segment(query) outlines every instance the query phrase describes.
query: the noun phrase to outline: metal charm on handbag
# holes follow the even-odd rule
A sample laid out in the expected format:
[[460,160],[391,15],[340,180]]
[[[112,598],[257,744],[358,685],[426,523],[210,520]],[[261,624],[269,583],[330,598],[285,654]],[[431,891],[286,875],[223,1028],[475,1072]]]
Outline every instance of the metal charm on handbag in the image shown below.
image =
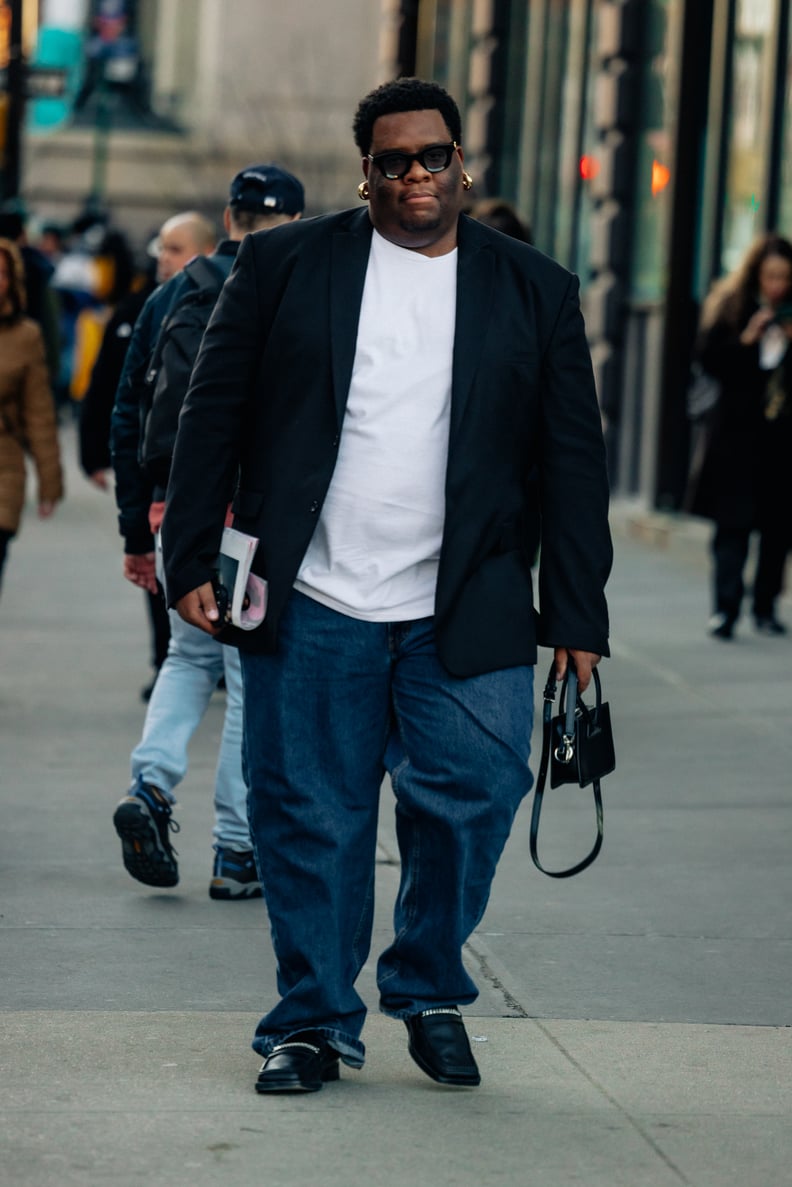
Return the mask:
[[[530,830],[531,855],[536,867],[549,876],[557,878],[570,877],[587,868],[597,857],[603,843],[603,808],[599,781],[615,769],[615,755],[609,705],[602,702],[601,683],[597,669],[592,670],[595,695],[595,706],[587,706],[579,693],[577,675],[571,660],[562,683],[558,715],[552,713],[556,695],[555,662],[551,666],[544,692],[543,733],[543,747],[534,798]],[[539,822],[549,766],[550,786],[554,788],[571,783],[583,787],[592,783],[596,815],[597,835],[593,848],[586,858],[567,870],[551,871],[544,868],[538,857],[537,843]]]

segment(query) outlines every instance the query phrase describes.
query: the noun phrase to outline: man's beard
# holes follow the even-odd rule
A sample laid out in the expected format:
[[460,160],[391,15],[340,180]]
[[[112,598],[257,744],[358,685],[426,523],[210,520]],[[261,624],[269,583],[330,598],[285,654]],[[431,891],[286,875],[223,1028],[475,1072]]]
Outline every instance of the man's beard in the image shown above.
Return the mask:
[[406,217],[402,214],[399,221],[399,225],[401,229],[408,233],[413,233],[432,232],[438,229],[441,225],[441,219],[439,215],[428,221],[420,218],[412,219]]

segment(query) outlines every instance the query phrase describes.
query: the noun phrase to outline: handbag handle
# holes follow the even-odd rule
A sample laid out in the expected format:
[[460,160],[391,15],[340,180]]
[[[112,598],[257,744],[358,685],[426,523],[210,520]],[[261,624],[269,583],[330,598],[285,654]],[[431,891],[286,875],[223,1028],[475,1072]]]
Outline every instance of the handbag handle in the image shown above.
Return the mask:
[[[543,739],[540,765],[534,795],[530,828],[530,853],[535,866],[548,877],[559,878],[572,877],[587,868],[596,858],[602,846],[604,816],[599,777],[593,779],[592,786],[596,812],[597,835],[593,847],[586,857],[569,869],[558,871],[548,870],[542,865],[538,855],[537,840],[545,786],[549,766],[552,737],[552,710],[556,695],[555,661],[550,668],[544,691],[543,726]],[[564,747],[566,756],[562,761],[571,761],[575,732],[575,716],[578,709],[588,716],[588,710],[582,700],[578,688],[577,674],[570,659],[562,685],[560,706],[562,713],[565,701],[566,712],[562,742],[560,748]],[[601,684],[598,672],[594,667],[593,672],[596,694],[596,708],[598,711],[601,703]]]

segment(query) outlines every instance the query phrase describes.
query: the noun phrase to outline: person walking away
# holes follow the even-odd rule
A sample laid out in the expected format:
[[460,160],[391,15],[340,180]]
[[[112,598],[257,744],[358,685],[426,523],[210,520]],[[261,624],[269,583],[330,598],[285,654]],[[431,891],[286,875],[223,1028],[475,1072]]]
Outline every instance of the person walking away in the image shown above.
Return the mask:
[[765,234],[753,242],[736,271],[716,284],[703,306],[696,352],[704,371],[719,380],[721,397],[710,415],[700,472],[692,480],[686,504],[689,511],[713,520],[713,614],[709,625],[710,635],[721,640],[732,640],[745,594],[744,572],[752,533],[759,533],[759,550],[752,594],[752,615],[757,632],[778,637],[788,630],[777,616],[777,601],[782,591],[785,563],[792,539],[792,507],[786,474],[792,449],[792,361],[789,347],[792,336],[792,243],[776,234]]
[[[276,953],[278,998],[258,1024],[253,1046],[265,1058],[255,1085],[260,1093],[313,1092],[364,1060],[365,1005],[354,987],[371,943],[378,807],[385,769],[393,787],[402,868],[391,940],[376,966],[381,1010],[406,1023],[409,1053],[424,1073],[442,1084],[473,1087],[481,1081],[459,1010],[478,995],[462,958],[463,946],[484,912],[496,867],[519,804],[530,789],[529,759],[537,643],[552,647],[559,676],[574,661],[583,689],[609,644],[604,586],[611,564],[605,449],[575,277],[534,249],[461,214],[471,179],[464,169],[460,115],[454,99],[437,84],[405,77],[375,90],[359,104],[353,128],[363,168],[359,207],[246,237],[207,330],[180,419],[163,528],[167,596],[187,622],[240,647],[245,695],[244,736],[250,823]],[[237,529],[260,539],[252,570],[269,583],[268,615],[254,631],[220,626],[211,580],[230,497]],[[543,528],[537,619],[525,526],[536,522],[537,499]],[[536,487],[524,482],[535,461],[541,474]]]
[[32,458],[37,473],[39,517],[48,518],[63,495],[63,481],[54,404],[46,361],[42,332],[36,322],[25,316],[24,265],[20,251],[11,240],[0,238],[0,584],[10,541],[18,532],[24,504],[26,477],[26,455]]
[[[79,431],[80,463],[87,477],[99,490],[108,491],[107,471],[111,469],[110,436],[112,410],[135,323],[147,300],[158,284],[163,284],[177,274],[193,256],[210,253],[216,245],[215,228],[209,219],[196,212],[187,211],[173,215],[162,226],[153,245],[152,256],[156,262],[154,275],[120,301],[108,321],[86,394],[80,406]],[[153,678],[141,691],[142,700],[149,701],[156,677],[166,658],[170,634],[169,619],[162,589],[158,586],[156,593],[146,590],[144,595],[150,625]]]
[[[247,789],[242,770],[242,679],[238,653],[186,623],[172,610],[169,650],[153,689],[141,737],[131,756],[132,787],[114,811],[114,825],[121,840],[124,865],[133,878],[150,885],[171,886],[178,882],[178,866],[169,835],[178,826],[172,815],[176,788],[187,772],[187,744],[202,718],[220,677],[226,678],[226,709],[215,783],[214,867],[208,893],[214,899],[236,899],[260,896],[261,888],[252,850],[247,812]],[[174,354],[183,358],[198,351],[201,329],[207,322],[221,286],[232,265],[241,240],[249,231],[264,230],[298,218],[304,207],[304,190],[297,178],[272,163],[244,168],[232,181],[223,223],[228,236],[210,257],[194,261],[151,295],[134,329],[112,416],[112,446],[120,529],[125,538],[124,576],[150,593],[158,587],[153,538],[161,523],[173,439],[166,452],[158,451],[143,470],[138,463],[139,448],[146,459],[147,435],[140,440],[141,409],[159,413],[158,400],[171,413],[173,435],[190,374],[169,371],[166,343],[175,344],[179,330],[189,326],[191,340],[180,339]],[[207,268],[215,275],[210,301],[202,288]]]

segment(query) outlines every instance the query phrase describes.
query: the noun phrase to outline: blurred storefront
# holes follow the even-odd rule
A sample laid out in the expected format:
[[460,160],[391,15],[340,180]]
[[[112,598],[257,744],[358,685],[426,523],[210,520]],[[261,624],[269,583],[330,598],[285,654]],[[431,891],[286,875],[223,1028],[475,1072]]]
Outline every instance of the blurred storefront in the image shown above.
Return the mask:
[[531,224],[536,244],[580,275],[615,490],[659,507],[677,507],[684,486],[688,453],[685,388],[698,307],[713,278],[732,268],[756,233],[773,227],[792,236],[792,55],[789,0],[379,0],[336,0],[318,7],[310,0],[277,6],[251,0],[18,0],[0,0],[0,73],[4,70],[12,9],[25,14],[32,63],[67,77],[63,95],[28,101],[23,187],[25,202],[44,218],[72,217],[83,205],[104,205],[141,240],[173,211],[193,207],[218,215],[229,178],[242,162],[277,158],[304,178],[311,214],[355,203],[358,161],[350,133],[351,114],[360,96],[378,82],[405,72],[438,79],[458,98],[464,114],[466,162],[476,180],[475,197],[503,196]]
[[[788,0],[422,0],[416,13],[416,59],[402,68],[439,79],[462,101],[467,159],[479,196],[504,196],[532,224],[536,245],[580,274],[615,489],[659,507],[677,507],[684,487],[688,452],[685,394],[690,349],[700,302],[714,277],[732,269],[755,234],[772,227],[792,236],[792,56]],[[403,5],[405,20],[416,5]]]
[[[142,246],[165,218],[179,210],[196,209],[218,220],[226,198],[229,178],[250,161],[277,160],[303,179],[310,214],[356,203],[359,163],[350,124],[358,98],[387,75],[380,56],[384,8],[367,0],[336,0],[318,7],[313,0],[293,0],[286,6],[254,0],[77,0],[0,0],[0,62],[3,48],[3,11],[11,4],[36,18],[38,34],[25,52],[32,67],[63,73],[63,94],[27,100],[23,123],[24,138],[18,193],[38,220],[68,223],[80,213],[106,210]],[[5,187],[0,159],[0,202]]]

